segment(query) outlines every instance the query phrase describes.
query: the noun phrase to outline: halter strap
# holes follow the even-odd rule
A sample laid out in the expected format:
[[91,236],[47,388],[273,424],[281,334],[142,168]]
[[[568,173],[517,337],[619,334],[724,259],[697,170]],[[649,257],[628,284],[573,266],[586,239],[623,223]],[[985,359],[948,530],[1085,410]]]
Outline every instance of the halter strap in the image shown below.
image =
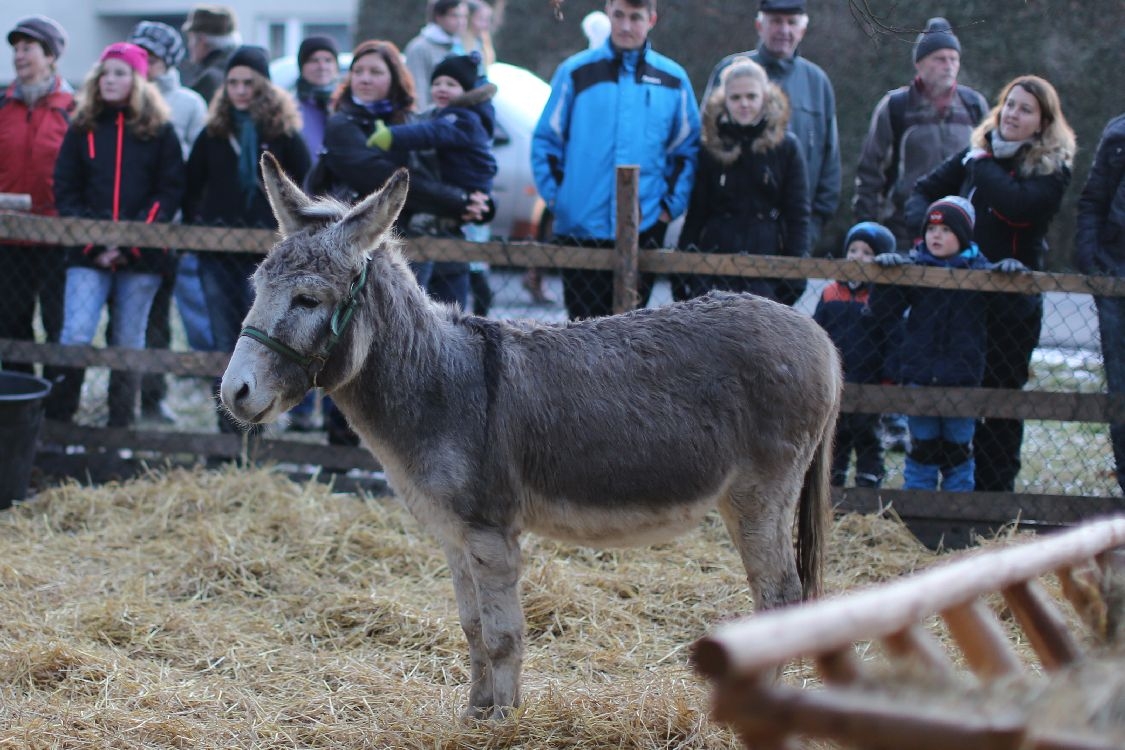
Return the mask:
[[348,295],[336,307],[329,322],[329,339],[322,351],[314,354],[302,354],[286,344],[271,336],[264,330],[251,326],[244,326],[239,336],[250,338],[262,344],[282,357],[299,365],[309,374],[309,387],[317,387],[317,376],[326,364],[329,356],[353,318],[359,303],[358,297],[367,280],[368,266],[365,262],[360,274],[350,286]]

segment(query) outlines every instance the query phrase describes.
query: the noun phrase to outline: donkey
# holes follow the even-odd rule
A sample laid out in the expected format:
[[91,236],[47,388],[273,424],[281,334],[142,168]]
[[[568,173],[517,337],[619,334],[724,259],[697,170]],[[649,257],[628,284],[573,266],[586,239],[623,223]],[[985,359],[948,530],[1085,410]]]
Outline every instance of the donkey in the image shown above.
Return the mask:
[[519,704],[524,622],[519,599],[520,535],[526,530],[576,543],[595,545],[649,544],[691,529],[716,505],[740,554],[757,608],[776,607],[818,594],[829,510],[828,487],[831,443],[842,391],[841,365],[831,340],[809,317],[773,302],[746,294],[715,294],[688,302],[565,324],[491,321],[433,301],[418,286],[391,228],[408,194],[405,169],[355,206],[306,196],[266,153],[262,163],[263,179],[282,236],[253,275],[256,297],[222,380],[222,404],[239,421],[252,425],[275,420],[315,386],[324,388],[383,467],[391,487],[421,524],[437,538],[448,560],[471,665],[468,717],[502,716]]

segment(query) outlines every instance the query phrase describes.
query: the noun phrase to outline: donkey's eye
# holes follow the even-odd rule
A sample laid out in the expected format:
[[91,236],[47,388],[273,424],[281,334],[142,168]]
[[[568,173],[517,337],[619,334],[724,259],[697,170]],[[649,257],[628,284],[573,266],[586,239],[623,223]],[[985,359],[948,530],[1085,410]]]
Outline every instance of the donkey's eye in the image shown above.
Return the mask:
[[321,302],[314,296],[303,294],[295,296],[292,302],[292,306],[308,309],[315,309]]

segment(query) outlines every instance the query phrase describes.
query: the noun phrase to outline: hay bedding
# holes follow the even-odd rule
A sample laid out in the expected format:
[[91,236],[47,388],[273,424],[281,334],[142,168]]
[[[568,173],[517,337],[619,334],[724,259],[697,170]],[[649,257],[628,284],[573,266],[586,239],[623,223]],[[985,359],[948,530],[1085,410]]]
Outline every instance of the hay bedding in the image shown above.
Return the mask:
[[[607,552],[561,545],[529,535],[525,541],[523,595],[528,624],[523,707],[509,723],[472,725],[457,719],[467,695],[467,655],[444,559],[424,531],[392,500],[333,494],[324,484],[295,484],[276,472],[228,470],[217,472],[175,470],[124,483],[86,489],[74,483],[51,489],[0,518],[0,748],[461,748],[736,748],[730,732],[708,721],[706,687],[689,671],[687,647],[717,621],[747,612],[749,603],[742,569],[717,517],[680,541],[654,548]],[[894,520],[847,515],[836,524],[829,558],[828,589],[837,591],[894,577],[926,566],[937,558]],[[786,678],[801,683],[813,673],[798,665]]]

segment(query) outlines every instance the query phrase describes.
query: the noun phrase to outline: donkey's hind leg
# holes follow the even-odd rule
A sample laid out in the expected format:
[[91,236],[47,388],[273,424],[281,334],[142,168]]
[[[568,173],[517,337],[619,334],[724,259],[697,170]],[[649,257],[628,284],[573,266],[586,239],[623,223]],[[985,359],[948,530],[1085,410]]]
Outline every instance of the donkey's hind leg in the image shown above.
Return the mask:
[[802,588],[797,568],[793,543],[793,524],[802,478],[783,474],[775,477],[739,477],[720,500],[719,510],[744,566],[757,610],[763,610],[802,600]]

